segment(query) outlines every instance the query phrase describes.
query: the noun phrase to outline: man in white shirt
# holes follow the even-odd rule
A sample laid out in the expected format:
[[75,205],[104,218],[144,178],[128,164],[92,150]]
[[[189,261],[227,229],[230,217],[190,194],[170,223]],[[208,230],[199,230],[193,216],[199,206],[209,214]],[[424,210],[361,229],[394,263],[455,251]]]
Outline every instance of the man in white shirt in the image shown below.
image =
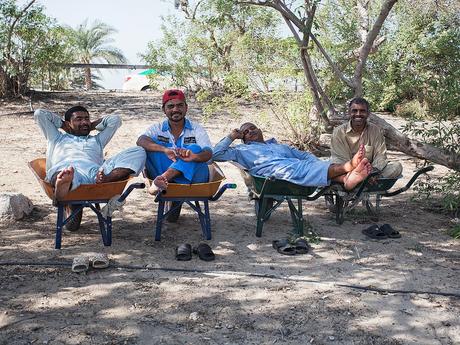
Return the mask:
[[[103,150],[122,123],[120,116],[116,115],[109,115],[91,122],[88,110],[81,106],[76,106],[67,110],[63,119],[58,115],[46,110],[40,109],[34,112],[34,119],[44,134],[48,142],[46,160],[46,180],[55,187],[55,200],[62,200],[70,191],[75,189],[81,184],[103,183],[124,180],[130,175],[138,175],[145,165],[145,151],[139,147],[133,147],[123,151],[104,162]],[[94,136],[89,133],[94,129],[100,132]],[[59,131],[61,128],[64,132]]]
[[208,135],[202,126],[186,118],[188,108],[184,93],[180,90],[166,90],[162,98],[162,108],[167,118],[163,122],[151,125],[138,139],[136,143],[147,151],[146,167],[149,177],[154,179],[154,185],[160,189],[166,189],[170,181],[187,184],[208,182],[209,176],[207,163],[212,157],[212,146]]

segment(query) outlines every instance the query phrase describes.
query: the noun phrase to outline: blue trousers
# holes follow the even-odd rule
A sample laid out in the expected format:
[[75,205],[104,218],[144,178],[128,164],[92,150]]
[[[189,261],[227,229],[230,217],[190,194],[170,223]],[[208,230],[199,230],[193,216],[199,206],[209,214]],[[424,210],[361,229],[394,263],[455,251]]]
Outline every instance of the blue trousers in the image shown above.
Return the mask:
[[[207,162],[186,162],[178,158],[175,162],[171,160],[162,152],[147,152],[146,166],[147,172],[149,178],[154,178],[164,173],[169,168],[171,168],[181,172],[181,175],[175,178],[172,182],[181,184],[204,183],[209,181],[209,172]],[[197,154],[202,152],[200,145],[192,144],[183,147]]]

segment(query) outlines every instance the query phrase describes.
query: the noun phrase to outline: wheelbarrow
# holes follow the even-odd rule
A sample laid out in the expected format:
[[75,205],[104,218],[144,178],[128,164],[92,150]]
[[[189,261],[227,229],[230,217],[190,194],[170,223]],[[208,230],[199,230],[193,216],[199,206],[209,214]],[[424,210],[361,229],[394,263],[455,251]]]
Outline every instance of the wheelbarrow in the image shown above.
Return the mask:
[[[187,204],[197,215],[199,219],[202,231],[203,238],[209,241],[212,237],[211,230],[211,220],[209,208],[209,202],[218,200],[227,189],[235,189],[237,184],[229,183],[220,186],[225,178],[223,173],[216,163],[208,164],[209,174],[209,182],[205,183],[187,184],[169,183],[167,189],[162,191],[158,191],[155,195],[155,202],[158,202],[158,207],[155,231],[155,240],[160,242],[161,238],[162,223],[166,220],[173,222],[177,222],[183,204]],[[147,174],[144,170],[144,176],[146,176],[146,180],[149,187],[153,185],[153,180],[147,177]]]
[[255,213],[257,218],[256,231],[256,236],[261,238],[264,224],[270,217],[273,212],[285,201],[287,202],[290,212],[293,228],[293,233],[298,237],[304,236],[304,221],[302,205],[302,200],[312,201],[317,199],[329,191],[329,186],[324,187],[308,186],[302,186],[284,180],[280,180],[273,177],[264,177],[250,174],[248,170],[236,162],[230,162],[234,165],[239,168],[241,174],[248,189],[249,194],[249,198],[255,201]]
[[406,191],[410,188],[420,175],[433,170],[434,166],[427,166],[416,171],[406,185],[394,191],[389,191],[401,176],[397,178],[377,178],[375,185],[370,183],[371,178],[379,174],[375,173],[368,176],[364,181],[351,191],[346,191],[341,183],[332,184],[330,189],[325,195],[326,206],[335,214],[336,223],[340,225],[344,220],[344,215],[361,203],[365,206],[368,213],[374,219],[378,220],[381,201],[383,197],[391,197],[402,193]]
[[102,239],[104,246],[110,246],[112,242],[112,219],[111,215],[104,216],[101,210],[100,204],[107,204],[114,196],[119,195],[118,202],[123,202],[133,189],[146,187],[144,183],[136,183],[129,185],[127,189],[123,192],[129,179],[116,182],[96,184],[83,184],[74,190],[69,192],[63,200],[57,201],[54,198],[54,189],[52,185],[45,181],[46,171],[46,158],[38,158],[28,163],[29,167],[48,197],[53,201],[53,205],[57,207],[57,213],[55,244],[55,249],[61,249],[62,233],[63,227],[71,223],[71,230],[77,230],[80,226],[82,210],[86,207],[90,208],[97,216]]

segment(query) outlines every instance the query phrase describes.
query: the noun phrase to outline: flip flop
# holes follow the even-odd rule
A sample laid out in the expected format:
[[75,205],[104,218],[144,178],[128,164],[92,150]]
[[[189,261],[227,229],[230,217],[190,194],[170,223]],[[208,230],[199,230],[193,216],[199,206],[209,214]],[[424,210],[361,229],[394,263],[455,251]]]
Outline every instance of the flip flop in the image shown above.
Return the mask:
[[392,228],[389,224],[382,224],[384,225],[380,226],[380,230],[389,238],[401,238],[401,234],[397,231]]
[[296,254],[307,254],[311,248],[307,241],[308,240],[302,239],[304,238],[299,238],[294,242],[295,250]]
[[110,261],[106,253],[96,253],[89,258],[89,260],[93,268],[98,269],[108,268]]
[[375,239],[380,240],[388,238],[388,236],[381,230],[377,224],[374,224],[367,228],[362,230],[362,233],[371,238]]
[[282,239],[280,240],[276,240],[272,242],[272,247],[278,251],[278,253],[285,255],[294,255],[298,252],[296,252],[296,247],[291,245],[287,239]]
[[191,260],[192,256],[192,248],[190,244],[186,243],[185,243],[176,247],[175,253],[176,260],[181,261],[187,261]]
[[77,273],[86,272],[89,268],[89,258],[84,256],[78,256],[73,259],[72,267],[72,271]]
[[198,255],[201,260],[208,261],[212,261],[215,259],[215,255],[212,250],[210,246],[205,243],[201,243],[196,247],[194,248],[193,252]]

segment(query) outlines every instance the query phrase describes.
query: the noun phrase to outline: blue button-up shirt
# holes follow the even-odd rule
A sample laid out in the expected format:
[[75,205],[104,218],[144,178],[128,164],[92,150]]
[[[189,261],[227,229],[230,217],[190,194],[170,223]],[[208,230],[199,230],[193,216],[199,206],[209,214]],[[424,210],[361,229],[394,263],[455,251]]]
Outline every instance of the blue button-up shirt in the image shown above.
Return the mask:
[[251,142],[234,146],[230,146],[232,142],[231,138],[225,137],[214,148],[213,159],[217,161],[234,161],[240,164],[247,169],[251,174],[266,177],[272,177],[305,186],[324,186],[329,184],[328,174],[328,170],[331,163],[328,161],[323,161],[308,152],[301,151],[287,145],[279,144],[273,139],[263,143],[257,142]]

